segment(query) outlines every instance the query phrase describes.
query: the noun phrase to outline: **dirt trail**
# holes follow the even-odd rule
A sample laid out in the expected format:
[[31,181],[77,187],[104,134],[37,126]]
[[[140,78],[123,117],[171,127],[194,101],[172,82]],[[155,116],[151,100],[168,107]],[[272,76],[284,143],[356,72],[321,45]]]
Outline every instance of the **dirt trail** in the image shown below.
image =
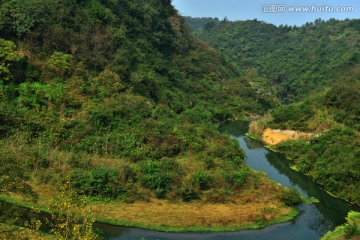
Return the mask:
[[294,131],[290,130],[286,130],[270,129],[268,128],[263,132],[262,139],[267,145],[275,145],[281,142],[292,139],[292,140],[296,140],[302,138],[307,139],[311,138],[314,134]]

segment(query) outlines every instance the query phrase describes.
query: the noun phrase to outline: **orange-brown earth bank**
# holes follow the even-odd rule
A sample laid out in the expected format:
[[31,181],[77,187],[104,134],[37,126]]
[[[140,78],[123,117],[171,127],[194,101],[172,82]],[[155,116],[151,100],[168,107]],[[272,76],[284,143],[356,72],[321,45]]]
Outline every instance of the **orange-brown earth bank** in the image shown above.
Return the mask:
[[306,139],[306,140],[312,137],[313,135],[312,133],[296,132],[298,131],[288,130],[268,129],[270,128],[266,129],[265,129],[262,135],[262,140],[266,145],[270,145],[271,146],[279,144],[281,142],[288,140]]

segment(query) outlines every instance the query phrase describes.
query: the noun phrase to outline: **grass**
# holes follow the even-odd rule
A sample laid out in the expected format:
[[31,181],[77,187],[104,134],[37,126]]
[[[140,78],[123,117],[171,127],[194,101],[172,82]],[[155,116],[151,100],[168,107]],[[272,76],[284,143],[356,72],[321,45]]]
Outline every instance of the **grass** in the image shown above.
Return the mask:
[[322,240],[333,240],[354,239],[360,239],[360,212],[349,211],[347,218],[347,223],[343,225],[337,227],[332,231],[327,232],[321,239]]
[[[278,199],[276,194],[281,191],[283,187],[274,183],[262,175],[261,185],[254,189],[245,188],[238,193],[235,193],[233,201],[225,203],[209,203],[202,201],[195,201],[188,203],[180,201],[173,201],[161,200],[153,198],[146,202],[125,203],[118,200],[114,200],[107,202],[90,202],[92,216],[99,222],[113,224],[128,227],[135,227],[161,231],[173,231],[178,232],[191,231],[195,232],[204,231],[230,231],[262,228],[274,224],[289,221],[299,214],[296,209],[287,207]],[[38,203],[27,202],[15,195],[0,196],[0,198],[12,203],[30,208],[50,212],[49,205],[54,189],[39,186],[34,187],[40,197]]]
[[250,133],[246,133],[245,135],[250,138],[257,140],[260,140],[261,142],[261,138],[258,136]]
[[300,170],[298,166],[296,165],[294,165],[290,167],[291,169],[297,172],[300,172]]
[[[125,227],[134,227],[152,230],[170,232],[210,232],[233,231],[263,228],[270,225],[289,221],[296,217],[299,213],[297,209],[291,208],[279,208],[275,205],[260,203],[254,204],[250,202],[246,203],[210,204],[205,204],[201,202],[185,203],[171,203],[153,198],[151,202],[138,202],[131,204],[127,204],[116,201],[109,203],[92,203],[92,213],[97,222],[105,223]],[[19,201],[6,196],[1,196],[0,198],[11,203],[38,210],[49,212],[48,209]],[[242,199],[248,202],[249,199]]]
[[173,231],[177,232],[192,231],[230,231],[262,228],[266,226],[291,220],[299,214],[296,209],[287,207],[282,203],[278,199],[274,193],[280,192],[283,187],[274,183],[263,176],[262,182],[263,184],[256,189],[250,189],[244,190],[236,195],[236,199],[232,202],[224,203],[208,203],[201,201],[194,201],[189,203],[181,202],[173,202],[151,198],[149,202],[138,202],[127,204],[116,200],[109,203],[92,203],[92,209],[96,221],[123,226],[143,228],[160,231]]
[[[171,203],[160,200],[154,199],[150,202],[138,202],[131,204],[125,204],[121,202],[114,201],[110,203],[92,203],[92,213],[97,222],[126,227],[134,227],[152,230],[168,232],[217,232],[246,230],[263,228],[267,226],[292,220],[300,213],[296,208],[279,208],[275,205],[260,203],[254,204],[250,202],[246,203],[212,204],[205,204],[200,202],[186,203]],[[0,199],[11,203],[30,208],[47,212],[50,210],[39,206],[38,208],[7,196],[1,196]],[[31,231],[28,229],[20,228],[22,230]],[[248,202],[249,199],[242,199]]]
[[279,152],[279,151],[271,146],[267,145],[266,145],[263,147],[273,152]]
[[[174,231],[178,232],[185,231],[230,231],[248,229],[255,229],[281,222],[289,221],[297,215],[296,211],[290,208],[283,208],[277,209],[277,206],[269,207],[268,205],[247,203],[248,204],[217,204],[191,203],[169,203],[157,200],[153,200],[149,203],[139,202],[132,204],[120,204],[115,202],[111,204],[98,204],[92,207],[93,213],[96,217],[97,221],[109,223],[123,226],[144,228],[161,231]],[[264,209],[270,209],[266,215]]]
[[335,198],[340,199],[349,203],[353,205],[357,205],[356,203],[340,197],[331,192],[327,190],[322,186],[320,185],[321,188],[329,195]]
[[[211,197],[207,198],[207,193],[211,193],[211,190],[205,192],[202,200],[189,203],[178,200],[179,196],[170,197],[171,201],[154,199],[154,194],[144,192],[144,199],[148,201],[139,201],[132,203],[125,203],[119,200],[103,201],[91,201],[92,212],[91,214],[98,222],[102,222],[131,227],[136,227],[164,231],[229,231],[261,228],[273,224],[288,221],[292,219],[297,215],[297,211],[292,208],[286,207],[284,203],[279,200],[279,195],[283,189],[283,187],[275,183],[262,174],[256,174],[257,177],[255,182],[255,175],[240,187],[232,189],[231,196],[222,203],[210,203]],[[41,181],[35,182],[37,178],[34,177],[30,184],[35,192],[39,194],[39,202],[33,203],[17,195],[0,196],[2,198],[15,204],[48,212],[54,210],[49,207],[56,188],[51,184],[40,184]],[[190,154],[180,156],[175,160],[182,166],[188,177],[194,172],[199,171],[206,168],[205,161],[202,160],[202,156],[195,156]],[[65,175],[70,168],[66,163],[67,156],[55,152],[50,154],[53,162],[51,171],[57,169]],[[114,164],[113,167],[119,167],[119,165],[114,163],[109,159],[102,160],[97,156],[92,156],[91,162],[100,167],[109,164]],[[223,161],[219,158],[214,158],[215,163],[214,172],[221,168]],[[217,145],[216,142],[210,142],[208,148],[216,149]],[[49,176],[56,175],[50,171]],[[64,162],[64,164],[57,163],[55,166],[55,162]],[[226,190],[225,184],[223,189]],[[221,137],[218,141],[222,141]],[[55,156],[60,159],[55,159]]]
[[57,239],[52,235],[33,230],[30,229],[17,226],[4,223],[0,223],[0,239],[35,239],[41,239],[45,240],[49,239],[49,240],[53,239]]
[[244,121],[249,122],[250,120],[250,119],[244,116],[239,116],[241,117],[235,117],[235,121]]
[[320,201],[320,200],[314,197],[310,197],[310,198],[302,196],[302,200],[305,202],[302,204],[310,204],[319,203]]
[[133,227],[151,230],[157,231],[168,232],[225,232],[234,231],[249,230],[260,229],[274,224],[286,222],[290,221],[296,217],[300,212],[296,209],[291,209],[290,213],[286,216],[277,219],[264,222],[260,222],[255,224],[251,224],[240,226],[192,226],[180,227],[182,226],[177,227],[156,225],[149,225],[120,220],[113,220],[105,218],[97,218],[98,222],[125,227]]

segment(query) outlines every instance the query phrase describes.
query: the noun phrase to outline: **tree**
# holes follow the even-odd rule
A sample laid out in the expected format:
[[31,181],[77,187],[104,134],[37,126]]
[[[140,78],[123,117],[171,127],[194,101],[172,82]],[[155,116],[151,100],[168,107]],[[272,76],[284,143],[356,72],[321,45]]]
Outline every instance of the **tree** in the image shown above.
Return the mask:
[[5,40],[0,38],[0,80],[9,80],[13,77],[12,76],[10,69],[11,63],[20,59],[16,51],[16,46],[13,42]]
[[19,36],[22,36],[34,28],[40,25],[45,22],[45,17],[47,12],[47,5],[46,1],[42,0],[33,0],[29,1],[23,0],[7,0],[5,1],[1,1],[0,14],[0,32],[10,32],[14,33]]
[[54,52],[48,61],[47,60],[46,77],[49,79],[56,77],[58,77],[62,78],[66,77],[70,74],[73,69],[74,63],[74,58],[71,54],[67,54],[60,52]]
[[124,89],[124,87],[121,80],[119,75],[111,71],[111,70],[106,69],[100,73],[99,74],[99,75],[89,80],[90,82],[89,90],[91,94],[92,94],[103,99],[103,98],[113,96],[120,93],[120,91]]
[[57,239],[64,240],[95,240],[100,238],[93,230],[94,219],[86,217],[91,213],[89,207],[87,207],[85,198],[80,196],[75,192],[68,177],[67,179],[58,192],[55,196],[51,205],[51,208],[55,210],[52,214],[53,229],[50,231],[55,235]]
[[208,31],[216,25],[216,22],[214,21],[210,21],[206,23],[204,27],[205,30]]

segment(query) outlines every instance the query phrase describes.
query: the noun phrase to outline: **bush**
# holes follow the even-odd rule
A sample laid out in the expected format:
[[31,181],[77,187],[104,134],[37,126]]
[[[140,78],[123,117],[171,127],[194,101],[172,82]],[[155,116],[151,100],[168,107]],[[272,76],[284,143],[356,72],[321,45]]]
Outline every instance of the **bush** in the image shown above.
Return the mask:
[[285,204],[289,206],[293,206],[298,205],[303,203],[303,201],[300,194],[294,189],[290,188],[292,189],[284,189],[280,195],[280,200],[284,202]]
[[162,197],[173,188],[176,183],[179,179],[183,172],[179,164],[174,160],[169,159],[165,159],[161,161],[148,161],[140,164],[140,171],[141,173],[139,177],[140,182],[144,187],[155,191],[157,197]]
[[197,188],[194,187],[191,183],[185,182],[185,184],[184,182],[180,188],[179,187],[178,193],[182,200],[186,202],[190,202],[191,200],[195,200],[200,199],[200,195]]
[[170,190],[172,181],[172,173],[168,172],[164,172],[159,169],[156,166],[155,169],[148,169],[149,171],[141,176],[140,179],[141,184],[146,188],[154,190],[159,189],[166,190]]
[[121,182],[126,184],[129,183],[133,183],[137,181],[137,175],[135,171],[132,167],[128,165],[124,165],[119,171],[119,178],[121,181]]
[[232,170],[226,172],[224,177],[225,177],[226,182],[230,184],[232,187],[237,188],[241,187],[246,181],[250,172],[247,168],[246,168],[239,171]]
[[345,224],[345,230],[344,228],[345,234],[345,238],[348,239],[352,238],[352,237],[356,236],[360,233],[358,227],[356,223],[352,222]]
[[91,167],[92,167],[92,163],[87,159],[81,156],[81,154],[79,154],[73,153],[69,159],[69,162],[68,162],[71,168],[75,168],[88,169]]
[[204,161],[205,164],[207,169],[210,170],[210,169],[214,169],[216,166],[214,159],[210,157],[205,157],[203,161]]
[[115,198],[124,191],[124,187],[119,184],[118,177],[119,173],[115,170],[107,167],[103,167],[101,168],[94,168],[89,173],[85,172],[81,169],[76,169],[72,171],[71,176],[71,181],[74,184],[75,188],[79,193],[91,196],[98,196],[111,198]]
[[201,171],[199,171],[195,173],[191,176],[191,181],[193,185],[197,187],[201,190],[207,190],[213,187],[213,178],[209,173]]

